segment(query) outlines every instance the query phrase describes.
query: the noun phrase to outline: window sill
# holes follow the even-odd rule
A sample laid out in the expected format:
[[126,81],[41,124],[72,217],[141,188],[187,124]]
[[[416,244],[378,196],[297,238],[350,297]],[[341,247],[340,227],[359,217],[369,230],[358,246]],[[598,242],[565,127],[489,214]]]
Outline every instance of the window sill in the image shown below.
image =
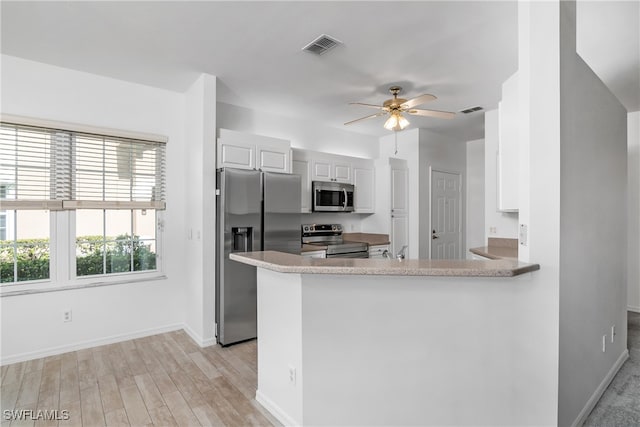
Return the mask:
[[50,282],[34,284],[16,285],[9,285],[0,291],[0,298],[4,297],[17,296],[41,293],[73,290],[97,287],[138,283],[161,280],[166,280],[167,276],[161,272],[125,275],[114,277],[107,277],[103,276],[99,277],[77,279],[62,285],[56,285]]

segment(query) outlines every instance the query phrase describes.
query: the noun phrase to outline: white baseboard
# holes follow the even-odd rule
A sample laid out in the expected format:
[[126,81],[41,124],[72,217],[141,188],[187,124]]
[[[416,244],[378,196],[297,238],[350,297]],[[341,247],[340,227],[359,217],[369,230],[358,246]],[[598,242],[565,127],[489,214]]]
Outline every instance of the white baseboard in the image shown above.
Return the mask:
[[600,384],[572,424],[572,427],[582,426],[593,409],[611,382],[625,361],[628,359],[629,355],[628,349],[625,349]]
[[628,306],[627,309],[628,311],[637,312],[635,313],[640,313],[640,307],[632,306]]
[[191,338],[194,341],[202,348],[217,344],[217,341],[215,337],[204,339],[198,334],[193,331],[188,325],[184,324],[183,327],[184,330]]
[[255,400],[260,404],[268,411],[279,421],[285,426],[296,426],[300,425],[277,405],[258,390],[257,389]]
[[119,342],[173,331],[183,329],[184,324],[174,324],[161,327],[137,331],[130,333],[123,334],[90,340],[82,341],[70,344],[29,352],[16,354],[8,356],[3,356],[0,362],[0,365],[6,365],[40,358],[84,349],[98,346],[111,344]]

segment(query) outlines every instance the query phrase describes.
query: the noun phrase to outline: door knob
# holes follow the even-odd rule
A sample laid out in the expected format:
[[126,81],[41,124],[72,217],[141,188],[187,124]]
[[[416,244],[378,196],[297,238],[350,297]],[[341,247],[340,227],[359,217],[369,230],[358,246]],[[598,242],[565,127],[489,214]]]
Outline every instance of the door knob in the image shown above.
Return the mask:
[[436,229],[432,230],[432,239],[436,239],[440,238],[436,235],[436,230],[434,230]]

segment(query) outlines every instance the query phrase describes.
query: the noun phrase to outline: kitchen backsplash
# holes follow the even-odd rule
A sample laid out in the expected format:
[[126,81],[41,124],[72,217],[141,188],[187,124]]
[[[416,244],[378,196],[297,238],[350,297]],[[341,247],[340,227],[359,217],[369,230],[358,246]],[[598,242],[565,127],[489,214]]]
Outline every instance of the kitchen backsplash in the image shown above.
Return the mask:
[[330,223],[342,224],[345,232],[361,232],[361,223],[363,218],[368,216],[364,214],[344,213],[337,213],[317,212],[315,213],[305,213],[301,214],[301,224],[308,224],[319,223],[323,224]]

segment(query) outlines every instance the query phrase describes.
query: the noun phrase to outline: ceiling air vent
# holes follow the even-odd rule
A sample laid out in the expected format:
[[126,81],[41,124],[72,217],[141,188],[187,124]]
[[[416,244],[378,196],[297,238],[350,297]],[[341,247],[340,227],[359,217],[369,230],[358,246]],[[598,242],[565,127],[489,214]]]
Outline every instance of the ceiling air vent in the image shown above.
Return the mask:
[[466,114],[467,114],[478,111],[483,110],[483,107],[477,106],[473,107],[471,107],[460,111],[461,113]]
[[325,34],[322,34],[314,40],[301,49],[315,54],[320,55],[325,53],[340,44],[343,44],[338,40]]

